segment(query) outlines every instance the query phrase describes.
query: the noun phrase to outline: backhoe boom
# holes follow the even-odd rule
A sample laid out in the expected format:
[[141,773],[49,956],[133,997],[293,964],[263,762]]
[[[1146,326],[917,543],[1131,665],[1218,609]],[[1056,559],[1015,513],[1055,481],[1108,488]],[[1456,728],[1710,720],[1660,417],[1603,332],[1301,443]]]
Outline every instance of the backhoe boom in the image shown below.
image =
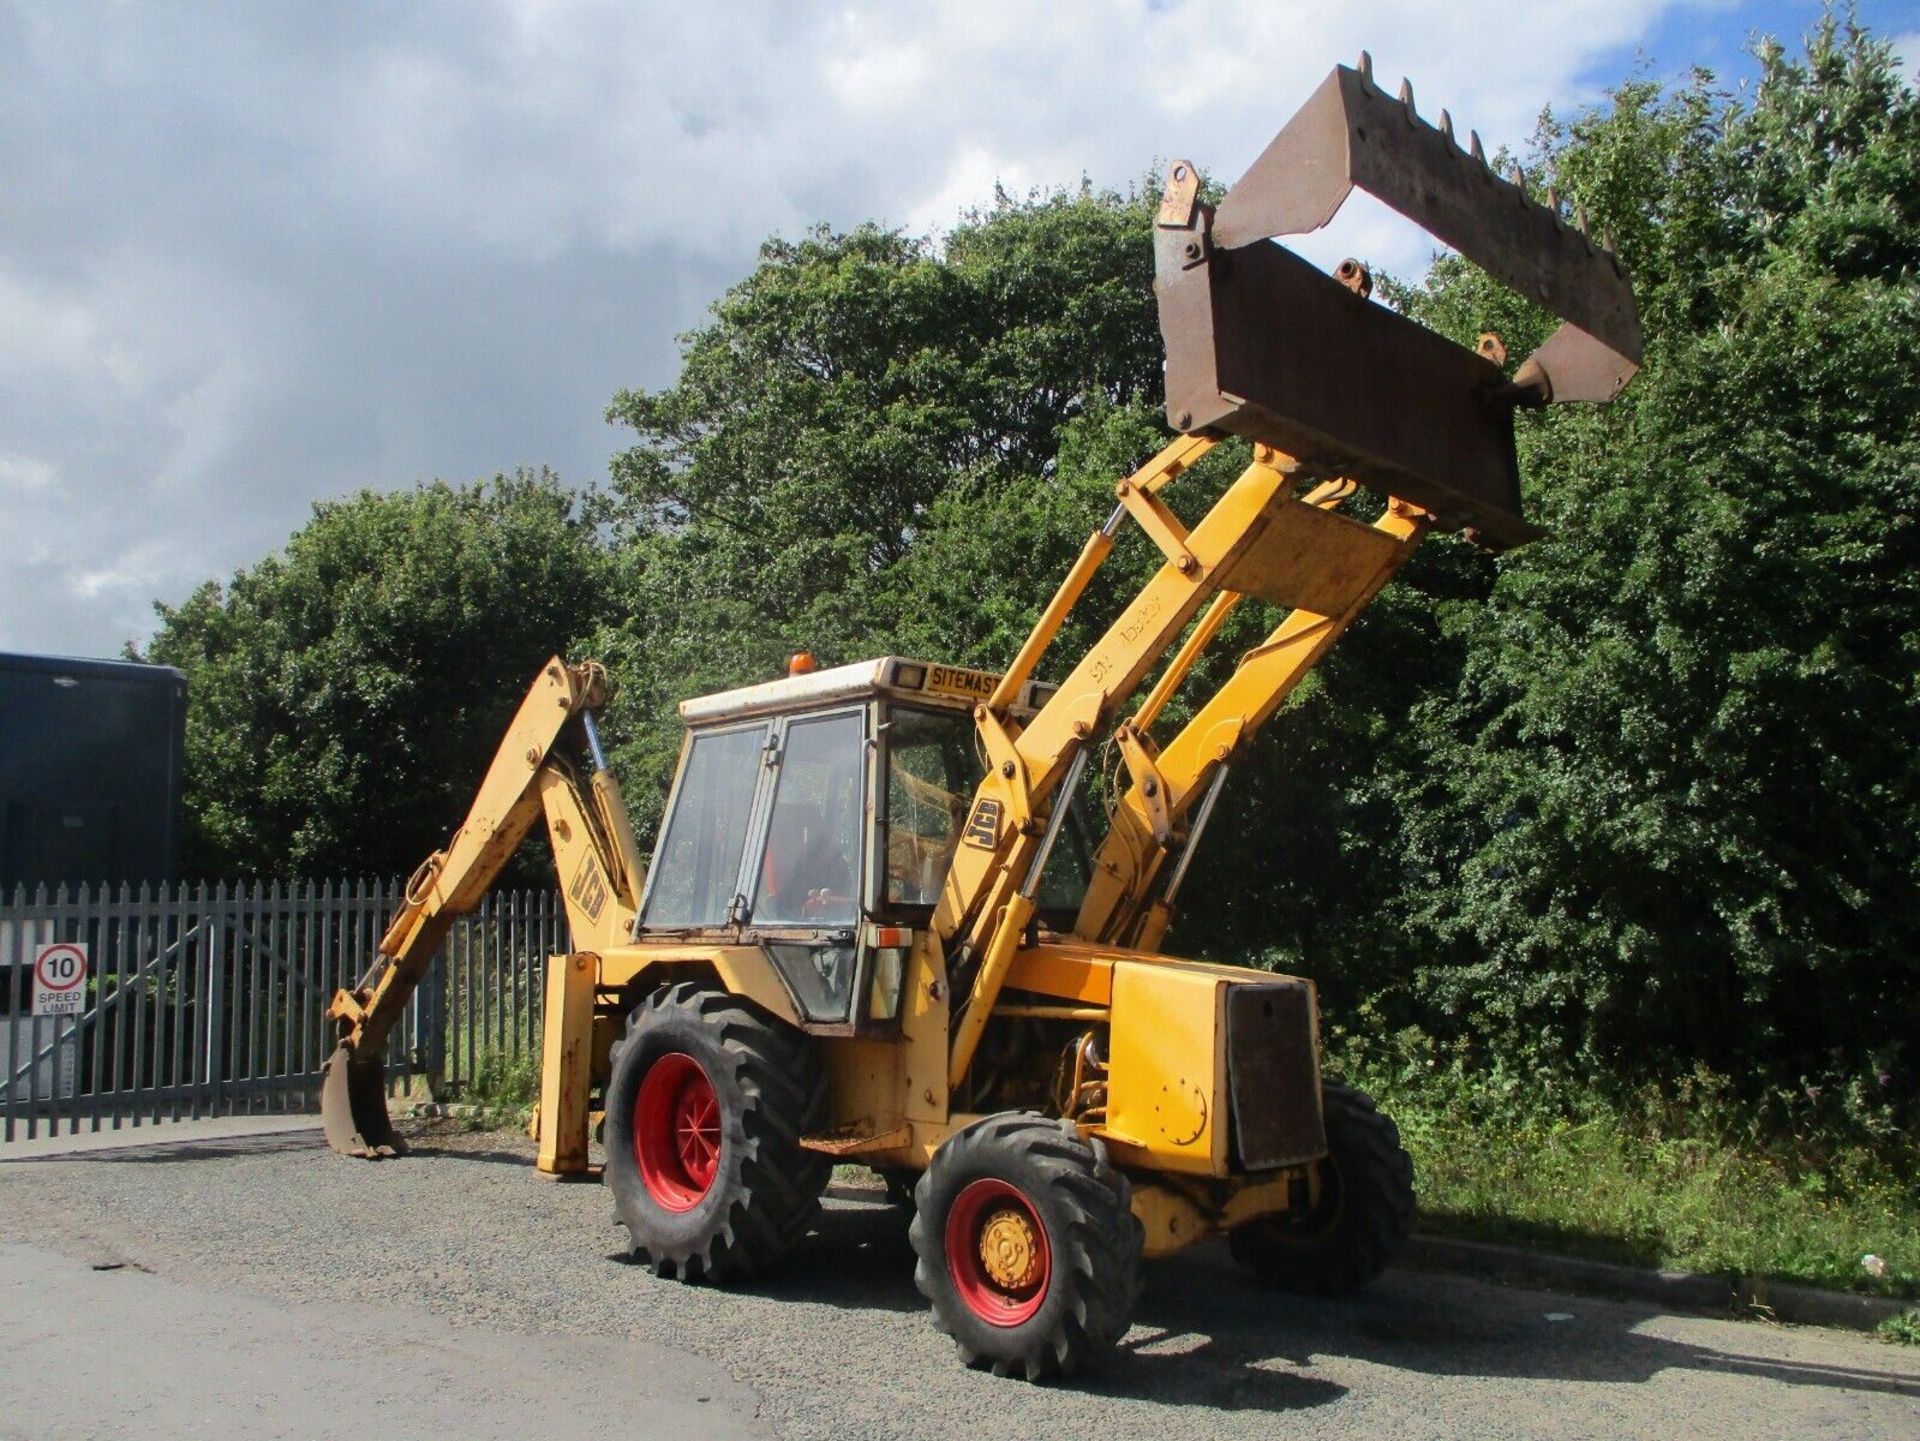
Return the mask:
[[[623,803],[600,750],[592,713],[606,699],[606,672],[596,663],[569,665],[556,656],[540,672],[507,730],[465,819],[445,849],[433,853],[410,877],[403,902],[379,944],[379,957],[354,989],[338,991],[328,1009],[338,1040],[322,1087],[322,1116],[331,1147],[355,1155],[395,1154],[403,1148],[386,1115],[384,1045],[455,921],[477,905],[544,810],[566,889],[566,905],[576,944],[590,946],[625,938],[637,908],[641,879],[637,848]],[[555,749],[575,723],[592,772],[584,790],[573,765]]]

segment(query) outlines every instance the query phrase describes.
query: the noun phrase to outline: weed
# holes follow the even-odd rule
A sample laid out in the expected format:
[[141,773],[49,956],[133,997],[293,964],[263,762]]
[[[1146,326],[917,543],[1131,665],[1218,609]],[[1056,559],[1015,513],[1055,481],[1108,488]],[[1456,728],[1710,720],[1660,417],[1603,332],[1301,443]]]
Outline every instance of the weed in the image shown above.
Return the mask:
[[1902,1313],[1888,1318],[1881,1323],[1875,1332],[1879,1338],[1891,1343],[1909,1345],[1920,1345],[1920,1309],[1910,1309]]
[[465,1087],[460,1099],[479,1108],[479,1114],[471,1123],[474,1129],[501,1129],[524,1125],[539,1094],[539,1057],[527,1052],[516,1054],[488,1050],[478,1058],[471,1081]]

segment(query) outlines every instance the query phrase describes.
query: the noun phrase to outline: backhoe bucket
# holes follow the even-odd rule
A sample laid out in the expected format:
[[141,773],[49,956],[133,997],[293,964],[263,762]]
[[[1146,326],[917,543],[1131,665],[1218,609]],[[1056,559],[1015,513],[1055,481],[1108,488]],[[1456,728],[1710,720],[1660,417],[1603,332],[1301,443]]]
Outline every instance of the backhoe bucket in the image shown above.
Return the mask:
[[392,1127],[386,1105],[384,1068],[377,1062],[359,1063],[351,1047],[341,1044],[325,1062],[321,1098],[323,1129],[329,1147],[337,1153],[371,1159],[405,1154],[405,1145]]
[[[1522,515],[1511,418],[1514,406],[1613,399],[1631,378],[1642,358],[1642,337],[1632,292],[1617,258],[1561,216],[1557,196],[1543,204],[1487,166],[1477,136],[1462,150],[1444,111],[1438,128],[1419,119],[1409,85],[1395,99],[1374,85],[1365,56],[1358,70],[1338,66],[1213,210],[1198,201],[1198,178],[1188,162],[1174,162],[1156,225],[1156,292],[1167,355],[1168,417],[1180,431],[1230,432],[1272,445],[1311,467],[1416,502],[1450,528],[1468,528],[1494,547],[1518,544],[1540,534]],[[1370,192],[1565,322],[1509,379],[1495,362],[1366,299],[1365,286],[1333,279],[1270,240],[1323,227],[1355,188]]]

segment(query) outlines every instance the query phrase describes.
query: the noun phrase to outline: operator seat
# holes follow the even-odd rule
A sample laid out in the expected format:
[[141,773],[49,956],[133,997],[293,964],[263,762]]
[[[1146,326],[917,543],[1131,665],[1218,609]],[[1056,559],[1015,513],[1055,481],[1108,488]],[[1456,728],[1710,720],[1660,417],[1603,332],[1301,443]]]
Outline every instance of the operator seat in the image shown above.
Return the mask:
[[810,905],[818,911],[820,902],[808,899],[823,891],[830,900],[845,900],[852,909],[853,877],[843,838],[831,835],[818,806],[798,802],[777,809],[769,834],[763,868],[762,894],[755,908],[755,920],[796,922],[820,919],[837,919],[842,907],[832,906],[833,918],[807,914]]

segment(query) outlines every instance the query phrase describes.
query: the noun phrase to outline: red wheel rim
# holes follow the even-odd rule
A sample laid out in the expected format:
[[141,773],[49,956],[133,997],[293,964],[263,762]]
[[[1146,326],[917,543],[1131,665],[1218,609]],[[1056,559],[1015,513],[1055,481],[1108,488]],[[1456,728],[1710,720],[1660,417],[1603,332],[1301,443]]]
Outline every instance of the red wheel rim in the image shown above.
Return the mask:
[[633,1148],[638,1171],[652,1199],[666,1209],[678,1212],[694,1209],[707,1194],[718,1170],[722,1141],[718,1100],[712,1083],[700,1063],[686,1053],[672,1052],[658,1058],[643,1077],[633,1111]]
[[948,1268],[958,1295],[974,1314],[990,1324],[1012,1328],[1030,1319],[1041,1307],[1049,1288],[1051,1264],[1047,1232],[1035,1208],[1017,1187],[996,1178],[983,1178],[965,1186],[949,1211],[944,1238]]

